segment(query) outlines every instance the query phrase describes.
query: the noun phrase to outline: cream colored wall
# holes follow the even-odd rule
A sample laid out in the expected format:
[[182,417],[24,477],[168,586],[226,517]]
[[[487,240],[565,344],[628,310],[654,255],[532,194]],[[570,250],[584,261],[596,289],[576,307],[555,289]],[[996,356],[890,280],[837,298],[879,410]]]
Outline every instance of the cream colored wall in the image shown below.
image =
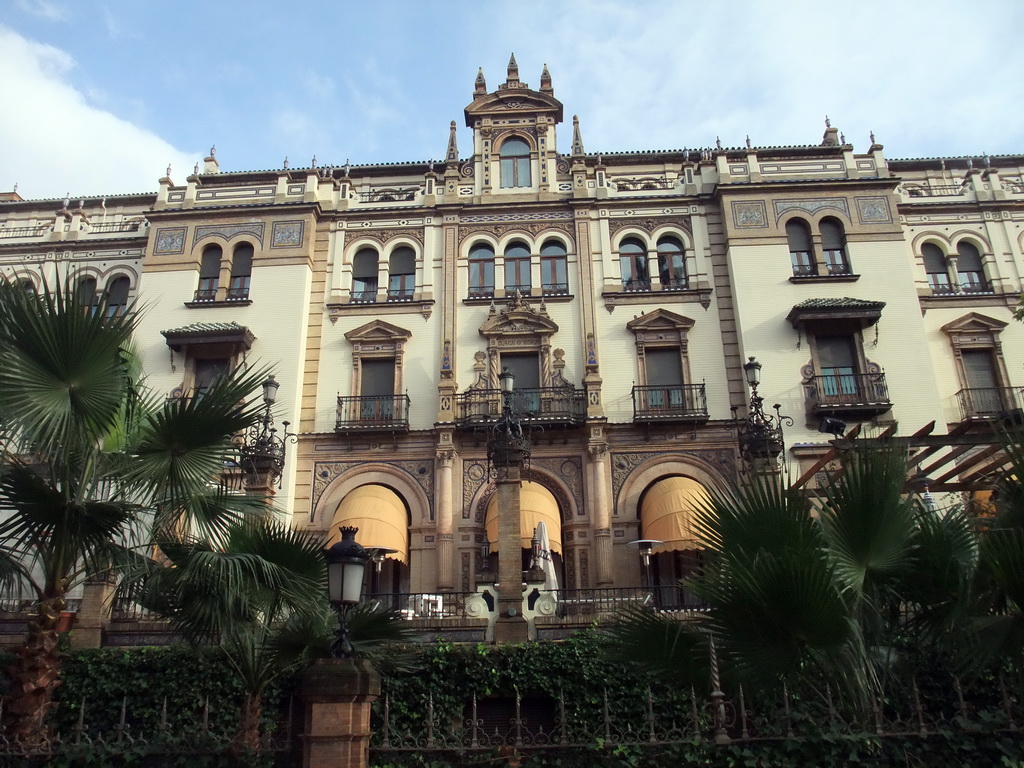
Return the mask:
[[817,432],[817,419],[807,419],[800,369],[812,359],[806,335],[801,339],[786,317],[793,306],[807,299],[848,297],[887,302],[879,320],[877,346],[874,327],[863,332],[863,349],[866,359],[883,367],[893,407],[892,415],[900,424],[900,434],[907,435],[932,420],[944,420],[938,387],[930,373],[934,365],[913,282],[912,268],[901,240],[848,243],[850,265],[860,277],[856,282],[799,284],[789,282],[792,272],[787,245],[730,246],[727,253],[732,274],[739,339],[743,357],[754,355],[763,366],[760,392],[767,404],[781,403],[783,413],[794,417],[795,426],[786,430],[786,443],[824,443],[824,436]]
[[[182,384],[185,377],[185,360],[181,354],[174,353],[173,371],[169,348],[160,331],[206,322],[212,323],[235,322],[249,328],[256,338],[245,359],[251,366],[270,366],[280,384],[274,415],[278,424],[286,419],[295,425],[299,410],[311,274],[306,266],[257,266],[253,272],[250,294],[252,305],[220,308],[188,308],[183,303],[191,298],[196,288],[197,273],[191,270],[145,273],[139,299],[143,310],[137,334],[138,349],[147,377],[147,383],[154,391],[168,393]],[[291,490],[294,484],[295,461],[286,462],[282,487],[275,498],[279,507],[290,515],[292,511]],[[296,446],[288,446],[289,455],[294,458]]]

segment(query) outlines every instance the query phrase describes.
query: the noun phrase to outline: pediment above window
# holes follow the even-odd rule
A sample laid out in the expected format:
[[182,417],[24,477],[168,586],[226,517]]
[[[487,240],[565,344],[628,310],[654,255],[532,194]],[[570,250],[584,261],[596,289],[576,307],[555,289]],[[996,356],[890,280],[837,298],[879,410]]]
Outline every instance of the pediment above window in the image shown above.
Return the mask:
[[489,338],[501,336],[530,336],[535,337],[550,336],[558,331],[558,326],[548,315],[542,303],[539,309],[534,309],[523,297],[517,296],[511,299],[506,307],[499,312],[493,303],[488,319],[481,325],[479,331],[482,336]]
[[525,88],[515,88],[492,93],[475,100],[464,109],[467,127],[474,127],[475,121],[485,116],[508,116],[510,112],[525,113],[532,115],[551,115],[557,124],[563,121],[563,104],[552,96]]
[[1009,324],[979,313],[971,312],[942,326],[942,330],[949,335],[990,334],[998,334]]
[[395,342],[408,340],[411,336],[411,332],[382,320],[376,320],[349,331],[344,334],[347,340],[351,342],[365,344],[377,341],[384,342]]
[[625,327],[634,333],[654,334],[660,330],[675,333],[684,333],[693,327],[695,320],[664,309],[657,309],[651,312],[643,314],[627,323]]

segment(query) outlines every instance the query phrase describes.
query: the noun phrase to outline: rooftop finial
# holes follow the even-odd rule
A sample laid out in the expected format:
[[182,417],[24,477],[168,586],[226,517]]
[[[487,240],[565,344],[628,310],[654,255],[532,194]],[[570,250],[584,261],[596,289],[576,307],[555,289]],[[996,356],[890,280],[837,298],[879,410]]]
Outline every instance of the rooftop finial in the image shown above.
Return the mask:
[[873,131],[869,131],[869,138],[872,145],[877,144],[874,132]]
[[843,146],[844,145],[848,142],[846,142],[846,138],[844,133],[840,133],[840,142]]
[[445,161],[446,165],[453,164],[457,164],[459,158],[457,146],[457,138],[456,123],[453,119],[450,124],[450,131]]
[[746,146],[748,149],[752,148],[752,143],[748,133],[745,140]]
[[723,149],[722,148],[722,143],[720,139],[720,137],[716,136],[716,148],[719,150]]
[[199,173],[199,164],[197,161],[194,165],[193,175],[198,175]]
[[550,74],[547,66],[545,62],[542,72],[540,83],[540,92],[552,93],[553,89]]
[[210,157],[215,157],[216,155],[216,149],[215,145],[212,145],[210,151]]
[[313,169],[317,169],[317,159],[315,154],[314,154],[311,161],[311,166],[309,166]]
[[288,170],[289,168],[289,163],[288,156],[285,156],[282,166],[284,170]]
[[831,127],[831,123],[829,118],[827,114],[825,117],[825,124],[826,128],[830,128]]
[[172,167],[170,163],[166,168],[165,176],[169,178],[170,178],[172,169]]
[[573,131],[572,154],[574,156],[582,156],[585,154],[580,129],[578,115],[573,115]]
[[474,86],[474,95],[485,95],[487,92],[486,81],[481,67],[479,67]]
[[346,162],[344,168],[344,175],[345,177],[349,177],[350,171],[350,165],[349,160],[350,159],[346,158]]
[[519,75],[518,66],[513,53],[512,52],[507,69],[507,84],[519,83]]

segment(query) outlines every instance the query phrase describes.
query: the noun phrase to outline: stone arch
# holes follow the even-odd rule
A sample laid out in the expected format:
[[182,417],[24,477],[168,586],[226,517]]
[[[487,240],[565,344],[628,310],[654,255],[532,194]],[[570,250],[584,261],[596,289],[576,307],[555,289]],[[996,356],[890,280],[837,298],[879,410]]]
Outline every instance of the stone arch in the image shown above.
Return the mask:
[[342,473],[329,484],[320,497],[311,515],[310,523],[324,531],[338,505],[350,491],[359,486],[371,484],[381,485],[391,489],[402,498],[407,507],[411,528],[433,525],[430,501],[423,489],[407,471],[386,463],[368,463],[360,465]]
[[638,519],[641,498],[646,490],[654,483],[663,478],[671,476],[686,476],[698,481],[711,492],[725,489],[728,485],[725,479],[710,465],[695,457],[679,455],[665,455],[650,460],[638,466],[627,476],[619,490],[614,508],[617,519],[630,521]]

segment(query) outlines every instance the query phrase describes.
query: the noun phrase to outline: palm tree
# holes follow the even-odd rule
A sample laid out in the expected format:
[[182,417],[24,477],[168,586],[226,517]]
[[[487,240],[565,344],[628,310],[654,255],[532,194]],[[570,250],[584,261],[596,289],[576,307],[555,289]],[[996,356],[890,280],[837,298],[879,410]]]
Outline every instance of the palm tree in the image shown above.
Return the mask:
[[[217,546],[201,538],[161,540],[160,547],[167,559],[162,563],[151,562],[138,582],[140,602],[170,619],[173,627],[194,646],[216,643],[228,665],[236,672],[245,692],[241,718],[232,749],[239,755],[259,752],[263,693],[271,682],[328,653],[337,629],[337,619],[326,600],[326,563],[321,535],[292,530],[272,517],[242,521],[231,526]],[[355,648],[364,650],[381,641],[408,638],[396,613],[364,606],[350,614],[350,628]]]
[[251,397],[266,371],[251,371],[228,377],[202,400],[169,402],[146,393],[133,369],[130,348],[136,313],[108,313],[82,303],[73,288],[29,295],[15,286],[0,282],[0,459],[0,563],[20,563],[23,582],[34,592],[37,610],[11,669],[11,688],[3,708],[9,737],[29,742],[39,738],[61,672],[57,625],[69,591],[86,579],[138,557],[156,532],[198,530],[221,536],[227,524],[254,507],[253,500],[228,494],[218,481],[225,465],[236,453],[230,438],[256,420],[260,406]]

